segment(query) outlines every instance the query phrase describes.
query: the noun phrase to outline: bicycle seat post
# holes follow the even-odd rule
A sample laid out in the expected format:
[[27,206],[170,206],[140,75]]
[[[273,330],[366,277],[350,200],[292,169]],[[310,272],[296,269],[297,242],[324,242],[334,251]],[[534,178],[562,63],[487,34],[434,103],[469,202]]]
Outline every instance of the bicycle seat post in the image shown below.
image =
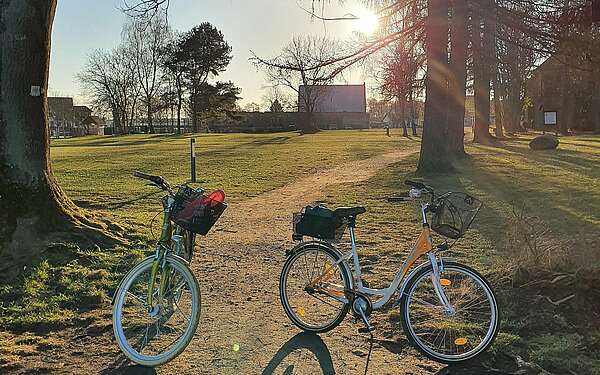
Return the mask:
[[362,278],[359,261],[357,250],[355,234],[356,218],[355,216],[350,216],[346,218],[348,220],[348,224],[347,224],[349,231],[351,242],[352,254],[354,266],[354,270],[356,279],[357,286],[359,289],[363,287]]

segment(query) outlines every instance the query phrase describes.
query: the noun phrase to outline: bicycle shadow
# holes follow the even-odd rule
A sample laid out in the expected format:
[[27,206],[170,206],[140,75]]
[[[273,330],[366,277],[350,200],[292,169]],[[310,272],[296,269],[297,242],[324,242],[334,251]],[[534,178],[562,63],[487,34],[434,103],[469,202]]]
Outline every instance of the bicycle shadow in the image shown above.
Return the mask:
[[111,364],[101,371],[99,374],[104,375],[112,374],[127,375],[156,375],[157,373],[154,367],[147,367],[131,363],[123,354],[118,354],[112,364]]
[[[308,332],[301,332],[293,337],[284,344],[272,358],[261,374],[264,375],[272,375],[277,368],[283,364],[285,367],[285,359],[293,352],[300,349],[307,349],[315,355],[318,361],[323,375],[331,375],[335,374],[335,370],[333,364],[330,351],[322,339],[316,334]],[[289,363],[282,374],[290,375],[294,373],[294,365]]]

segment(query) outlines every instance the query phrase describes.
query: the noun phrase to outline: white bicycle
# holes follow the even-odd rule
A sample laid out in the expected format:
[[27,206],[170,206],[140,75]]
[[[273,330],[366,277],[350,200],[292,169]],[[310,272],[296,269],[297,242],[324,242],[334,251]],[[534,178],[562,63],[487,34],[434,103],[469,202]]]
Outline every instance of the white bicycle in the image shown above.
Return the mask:
[[[327,332],[340,324],[350,309],[365,325],[364,331],[373,331],[368,318],[373,311],[400,306],[402,327],[410,342],[427,357],[445,364],[457,363],[473,359],[491,346],[499,329],[499,313],[496,298],[490,284],[478,272],[467,266],[442,257],[438,254],[450,248],[446,241],[434,248],[431,236],[432,230],[449,238],[457,239],[463,236],[481,207],[481,202],[465,193],[448,193],[436,198],[433,188],[418,182],[405,181],[412,189],[401,197],[387,198],[391,202],[404,202],[430,197],[421,201],[422,230],[407,258],[387,288],[373,289],[363,284],[354,231],[357,216],[367,211],[364,207],[329,209],[322,207],[307,207],[302,214],[294,214],[294,239],[301,241],[304,235],[318,239],[302,242],[290,250],[280,278],[280,298],[285,312],[294,324],[304,330],[318,333]],[[338,240],[348,227],[352,249],[344,255],[334,247],[332,240]],[[412,268],[423,255],[426,261]],[[432,213],[432,223],[428,222],[428,213]]]

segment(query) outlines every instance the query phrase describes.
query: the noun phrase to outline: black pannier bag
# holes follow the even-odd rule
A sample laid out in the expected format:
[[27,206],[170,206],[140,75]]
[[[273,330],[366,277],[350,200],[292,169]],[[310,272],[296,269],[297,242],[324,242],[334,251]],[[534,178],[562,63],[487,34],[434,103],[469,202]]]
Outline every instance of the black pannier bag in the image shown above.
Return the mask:
[[171,215],[172,221],[181,227],[191,232],[202,235],[207,235],[210,230],[217,221],[227,207],[224,202],[211,198],[214,194],[207,196],[188,187],[182,187],[175,196],[175,203],[172,208]]
[[435,210],[432,218],[431,229],[441,235],[453,239],[459,239],[465,234],[482,206],[482,202],[471,196],[465,193],[450,192],[443,195],[438,198],[435,205]]
[[299,213],[294,213],[293,220],[294,238],[297,239],[303,236],[307,236],[335,242],[339,241],[343,235],[348,222],[342,218],[337,217],[332,210],[322,206],[307,206]]

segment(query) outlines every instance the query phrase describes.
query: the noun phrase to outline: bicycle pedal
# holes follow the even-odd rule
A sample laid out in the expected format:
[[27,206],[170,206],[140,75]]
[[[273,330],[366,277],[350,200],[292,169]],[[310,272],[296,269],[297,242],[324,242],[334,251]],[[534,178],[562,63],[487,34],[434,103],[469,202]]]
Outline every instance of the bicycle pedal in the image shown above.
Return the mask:
[[375,329],[375,327],[371,326],[367,327],[364,327],[358,328],[358,333],[363,334],[370,333],[374,331]]

